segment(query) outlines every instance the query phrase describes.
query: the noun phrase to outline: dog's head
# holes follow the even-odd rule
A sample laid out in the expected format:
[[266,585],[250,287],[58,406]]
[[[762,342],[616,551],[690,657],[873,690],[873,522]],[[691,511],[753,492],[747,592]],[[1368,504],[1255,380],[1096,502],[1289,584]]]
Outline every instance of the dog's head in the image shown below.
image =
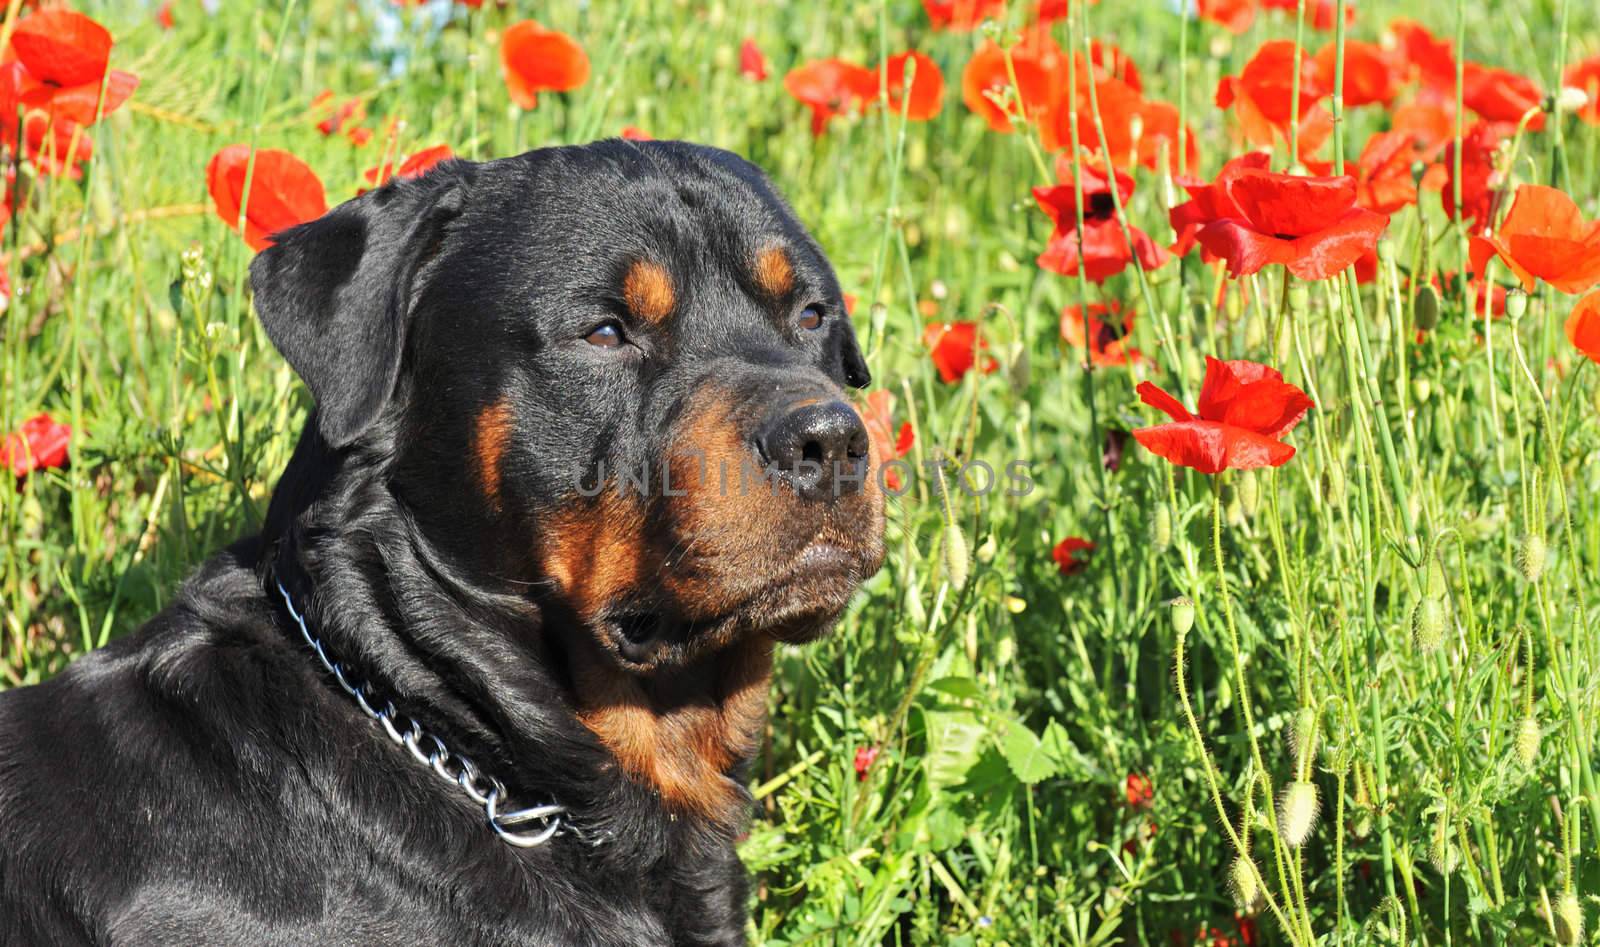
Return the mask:
[[680,143],[612,141],[479,164],[449,162],[420,179],[394,181],[282,235],[251,266],[256,305],[269,336],[309,386],[317,405],[311,424],[331,449],[382,452],[388,484],[426,536],[484,579],[523,589],[556,618],[587,633],[621,669],[643,673],[682,664],[748,635],[805,641],[831,628],[855,589],[882,561],[883,502],[869,439],[845,389],[867,385],[868,375],[829,262],[758,169],[729,153]]

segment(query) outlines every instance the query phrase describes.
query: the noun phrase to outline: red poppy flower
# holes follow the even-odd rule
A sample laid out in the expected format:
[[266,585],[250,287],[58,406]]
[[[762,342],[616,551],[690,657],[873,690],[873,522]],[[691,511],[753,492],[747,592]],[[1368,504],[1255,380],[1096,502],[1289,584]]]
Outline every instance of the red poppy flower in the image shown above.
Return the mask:
[[[1057,177],[1066,183],[1032,189],[1038,205],[1052,220],[1055,227],[1045,250],[1036,260],[1042,268],[1066,275],[1076,275],[1081,264],[1087,278],[1098,283],[1123,271],[1136,256],[1145,271],[1157,269],[1166,263],[1171,255],[1140,229],[1129,226],[1134,246],[1130,248],[1115,214],[1115,204],[1111,189],[1112,181],[1101,168],[1087,158],[1082,161],[1084,209],[1083,241],[1080,248],[1077,230],[1077,195],[1072,180],[1074,163],[1064,155],[1057,158]],[[1123,172],[1113,170],[1117,193],[1125,206],[1134,189],[1133,179]]]
[[1124,311],[1120,303],[1113,301],[1107,304],[1090,303],[1087,332],[1081,306],[1069,306],[1063,309],[1060,320],[1061,337],[1072,352],[1082,351],[1087,339],[1091,363],[1095,365],[1109,367],[1138,363],[1144,359],[1140,350],[1129,345],[1135,318],[1132,310]]
[[934,29],[968,32],[974,29],[984,20],[1003,17],[1005,10],[1005,0],[923,0],[923,7]]
[[[977,363],[977,353],[988,348],[988,343],[979,336],[976,323],[959,321],[951,323],[933,323],[924,327],[923,344],[928,347],[935,366],[945,383],[954,383],[962,379]],[[994,359],[986,356],[983,360],[981,371],[986,374],[994,371],[998,365]]]
[[1584,90],[1587,96],[1587,103],[1576,113],[1585,121],[1592,124],[1600,124],[1600,54],[1570,66],[1566,71],[1563,78],[1563,86]]
[[[139,83],[138,77],[129,72],[107,69],[113,41],[108,31],[90,17],[65,9],[48,9],[31,14],[18,22],[12,37],[12,48],[26,72],[19,85],[20,100],[25,107],[42,109],[57,118],[84,125],[94,123],[97,113],[109,115],[132,95]],[[106,86],[103,108],[100,104],[102,79]]]
[[1090,60],[1097,74],[1121,80],[1136,92],[1143,92],[1142,78],[1136,64],[1118,46],[1095,39],[1091,41]]
[[[1078,141],[1081,148],[1097,155],[1100,151],[1099,135],[1094,122],[1094,106],[1098,106],[1107,145],[1114,165],[1120,168],[1132,167],[1139,160],[1138,146],[1143,130],[1143,97],[1124,81],[1111,77],[1091,77],[1087,70],[1081,69],[1081,59],[1076,108],[1069,108],[1065,99],[1051,109],[1041,128],[1043,145],[1050,151],[1072,146],[1072,121],[1076,115]],[[1090,92],[1091,82],[1093,86],[1093,99]]]
[[[1501,127],[1487,122],[1479,122],[1465,132],[1462,142],[1462,169],[1461,196],[1462,209],[1474,232],[1487,227],[1496,209],[1502,175],[1497,169],[1495,159],[1503,136]],[[1454,195],[1455,144],[1452,140],[1444,149],[1441,160],[1445,175],[1441,191],[1441,202],[1447,217],[1457,217]]]
[[[1061,575],[1068,576],[1078,573],[1087,565],[1087,554],[1096,548],[1096,544],[1081,537],[1069,536],[1060,541],[1052,550],[1052,557],[1056,564]],[[1080,558],[1079,553],[1085,554]]]
[[[903,422],[896,434],[893,423],[894,394],[886,389],[878,389],[867,395],[861,415],[874,451],[880,465],[903,457],[912,449],[915,437],[911,422]],[[888,468],[884,484],[893,490],[898,490],[902,484],[898,469]]]
[[[94,141],[83,126],[63,118],[53,119],[41,112],[29,112],[23,120],[22,151],[46,176],[61,177],[76,180],[82,177],[82,164],[93,157]],[[0,120],[0,141],[12,149],[18,145],[13,112],[13,122],[9,125]],[[4,76],[9,67],[21,68],[19,63],[0,65],[0,77]],[[0,108],[4,107],[4,95],[0,93]]]
[[[1265,151],[1251,151],[1228,161],[1210,185],[1191,177],[1177,180],[1191,198],[1188,202],[1173,207],[1169,214],[1169,220],[1176,234],[1172,252],[1178,256],[1186,255],[1196,244],[1199,231],[1212,222],[1220,219],[1244,216],[1229,195],[1229,188],[1233,180],[1245,171],[1253,169],[1264,170],[1270,166],[1271,154]],[[1207,251],[1202,254],[1208,261],[1215,258]]]
[[[272,244],[271,235],[289,227],[319,217],[328,210],[323,185],[314,172],[301,160],[286,151],[266,149],[256,151],[248,201],[245,207],[244,238],[253,250],[259,251]],[[238,226],[250,153],[249,145],[237,144],[225,147],[214,155],[207,167],[207,182],[218,216],[231,228]]]
[[1399,53],[1411,72],[1427,87],[1435,90],[1448,91],[1453,99],[1456,76],[1456,60],[1451,42],[1434,36],[1426,27],[1408,19],[1397,19],[1390,24],[1389,31],[1396,39]]
[[1561,292],[1572,294],[1584,292],[1600,282],[1600,221],[1585,221],[1580,210],[1570,197],[1556,189],[1538,185],[1521,185],[1504,222],[1488,236],[1473,236],[1469,242],[1472,271],[1481,276],[1490,257],[1497,255],[1530,292],[1541,278]]
[[654,136],[636,126],[628,125],[622,128],[619,133],[619,137],[625,140],[636,141],[651,141],[655,140]]
[[500,49],[503,75],[513,103],[525,110],[536,108],[538,92],[571,92],[585,84],[590,76],[590,62],[584,50],[570,37],[558,31],[547,30],[535,21],[527,20],[512,25],[504,32]]
[[1141,773],[1128,773],[1125,782],[1125,796],[1128,807],[1137,809],[1148,807],[1153,799],[1153,785],[1147,776]]
[[363,176],[370,186],[380,186],[392,177],[407,178],[420,177],[442,162],[455,156],[452,150],[447,144],[442,144],[416,152],[405,158],[400,162],[397,169],[393,162],[388,162],[379,167],[367,169]]
[[[1309,11],[1308,21],[1316,30],[1329,31],[1335,29],[1337,18],[1337,0],[1314,0],[1314,4]],[[1284,10],[1292,14],[1297,14],[1300,0],[1261,0],[1263,8]],[[1347,25],[1355,20],[1354,4],[1346,5],[1345,16]]]
[[1246,32],[1254,22],[1257,10],[1255,0],[1198,0],[1198,14],[1200,18],[1216,23],[1236,35]]
[[872,70],[837,59],[827,59],[809,62],[789,72],[784,78],[784,86],[791,96],[812,110],[811,130],[814,136],[820,136],[833,116],[864,109],[878,94],[878,78]]
[[1428,283],[1442,294],[1448,286],[1465,297],[1466,292],[1470,291],[1476,301],[1476,318],[1482,319],[1487,309],[1494,318],[1504,317],[1505,313],[1507,290],[1505,286],[1495,283],[1486,291],[1481,277],[1468,274],[1463,285],[1463,276],[1453,271],[1447,271],[1442,274],[1430,277]]
[[[1349,39],[1345,42],[1343,89],[1344,105],[1357,106],[1375,103],[1386,105],[1393,101],[1399,91],[1399,78],[1396,64],[1387,51],[1377,45]],[[1336,79],[1337,43],[1328,43],[1317,54],[1314,60],[1321,87],[1334,88]]]
[[1455,116],[1453,106],[1446,102],[1419,100],[1395,107],[1391,112],[1390,131],[1406,133],[1422,151],[1434,152],[1453,142],[1455,133]]
[[[1057,106],[1065,92],[1064,74],[1057,71],[1065,57],[1058,48],[1047,42],[1022,43],[1012,48],[1012,65],[1016,79],[1015,91],[1006,64],[1005,49],[987,39],[967,62],[962,74],[962,99],[969,109],[984,118],[992,131],[1009,134],[1013,129],[1011,116],[1019,112],[1025,121],[1037,121]],[[1008,107],[1002,108],[998,101],[1008,101]]]
[[172,10],[174,0],[165,0],[157,12],[155,16],[156,23],[161,29],[171,31],[175,25]]
[[[1270,41],[1263,44],[1237,77],[1225,76],[1218,84],[1214,103],[1220,108],[1233,109],[1247,140],[1255,146],[1271,146],[1278,137],[1288,138],[1295,113],[1294,72],[1295,44],[1290,41]],[[1332,133],[1331,116],[1317,103],[1330,92],[1323,84],[1313,58],[1302,53],[1300,65],[1299,108],[1300,126],[1293,132],[1298,136],[1301,155],[1313,154]]]
[[[909,51],[890,57],[882,68],[885,75],[889,107],[897,115],[904,108],[907,119],[913,121],[924,121],[933,118],[941,111],[945,85],[942,71],[932,59],[921,53]],[[905,72],[909,61],[915,61],[915,74],[908,94],[904,84]]]
[[1327,279],[1356,262],[1365,253],[1374,251],[1377,240],[1389,222],[1386,216],[1356,206],[1357,184],[1353,177],[1302,177],[1249,169],[1241,171],[1227,186],[1227,196],[1240,211],[1240,216],[1217,219],[1200,230],[1196,238],[1206,249],[1227,262],[1231,276],[1251,275],[1270,263],[1281,263],[1302,280]]
[[765,56],[752,38],[745,38],[742,42],[740,48],[740,73],[745,78],[754,81],[764,81],[769,76],[769,67]]
[[359,97],[352,97],[337,105],[333,105],[334,93],[330,90],[324,90],[312,100],[312,114],[325,116],[317,123],[318,130],[325,136],[331,136],[340,132],[348,122],[358,123],[364,120],[366,116],[365,105]]
[[19,431],[7,435],[0,445],[0,465],[8,466],[15,477],[21,478],[36,470],[64,467],[67,461],[71,432],[71,426],[54,421],[48,413],[41,413],[24,422]]
[[1143,382],[1136,388],[1143,402],[1171,416],[1173,422],[1135,430],[1132,435],[1145,448],[1171,462],[1211,475],[1227,469],[1252,469],[1266,466],[1279,467],[1294,456],[1296,448],[1281,441],[1315,404],[1300,389],[1284,381],[1279,371],[1250,361],[1222,361],[1208,356],[1197,414],[1191,414],[1178,400],[1150,382]]
[[[1361,207],[1383,214],[1391,214],[1417,201],[1417,186],[1412,166],[1424,159],[1410,135],[1404,132],[1378,132],[1368,140],[1356,164],[1357,202]],[[1332,163],[1307,161],[1307,166],[1317,174],[1326,175],[1332,172]]]
[[1600,290],[1582,298],[1574,307],[1565,324],[1565,331],[1568,338],[1577,349],[1591,360],[1600,363]]
[[880,753],[880,747],[875,747],[862,746],[857,748],[854,758],[853,763],[858,781],[865,781],[871,767]]
[[[1463,103],[1483,120],[1493,122],[1518,123],[1529,110],[1538,110],[1544,96],[1537,83],[1528,78],[1506,70],[1468,62],[1464,66]],[[1528,122],[1527,129],[1535,131],[1544,128],[1545,118],[1540,112]]]

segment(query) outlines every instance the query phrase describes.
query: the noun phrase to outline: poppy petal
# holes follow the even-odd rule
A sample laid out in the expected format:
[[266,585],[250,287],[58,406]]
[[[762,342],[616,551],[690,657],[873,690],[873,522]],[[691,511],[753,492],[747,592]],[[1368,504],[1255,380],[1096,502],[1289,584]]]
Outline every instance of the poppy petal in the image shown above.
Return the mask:
[[1192,468],[1206,474],[1215,474],[1227,469],[1250,469],[1281,466],[1294,456],[1295,448],[1274,438],[1219,422],[1196,420],[1166,424],[1132,431],[1134,438],[1148,450],[1178,465]]
[[1329,278],[1353,265],[1366,254],[1375,252],[1378,239],[1386,228],[1389,220],[1388,216],[1356,207],[1334,226],[1300,238],[1293,243],[1295,256],[1287,265],[1292,274],[1306,280],[1317,280]]
[[1200,230],[1196,237],[1201,246],[1216,257],[1227,261],[1229,274],[1235,277],[1252,274],[1273,263],[1290,263],[1296,258],[1293,242],[1265,235],[1234,219],[1216,220]]
[[1569,340],[1582,353],[1595,362],[1600,363],[1600,290],[1583,297],[1574,307],[1565,324],[1565,332]]
[[1192,421],[1195,417],[1174,397],[1150,381],[1143,381],[1135,388],[1142,402],[1165,413],[1175,421]]

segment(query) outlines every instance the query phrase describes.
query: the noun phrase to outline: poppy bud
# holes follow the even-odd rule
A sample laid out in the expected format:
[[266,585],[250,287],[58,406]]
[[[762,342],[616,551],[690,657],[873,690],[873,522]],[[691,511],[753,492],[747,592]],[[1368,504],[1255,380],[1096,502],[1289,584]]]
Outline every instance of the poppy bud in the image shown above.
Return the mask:
[[889,312],[887,305],[880,302],[872,304],[870,313],[871,338],[881,343]]
[[1292,722],[1289,734],[1291,754],[1295,759],[1297,766],[1315,750],[1317,714],[1314,708],[1308,706],[1300,708]]
[[952,588],[959,589],[965,586],[970,573],[970,560],[966,539],[960,527],[953,522],[946,525],[944,535],[943,559],[947,577]]
[[1172,520],[1170,508],[1165,504],[1161,504],[1156,507],[1151,526],[1151,542],[1157,552],[1164,551],[1171,546],[1172,536]]
[[1452,825],[1449,819],[1447,810],[1442,810],[1437,817],[1431,834],[1428,857],[1435,870],[1444,876],[1454,872],[1460,860],[1451,833]]
[[1020,614],[1026,610],[1027,606],[1027,602],[1023,599],[1017,596],[1007,595],[1004,601],[1007,610],[1012,614]]
[[1267,337],[1267,325],[1265,317],[1258,313],[1253,313],[1245,325],[1245,334],[1244,345],[1249,350],[1255,350],[1260,348],[1265,344]]
[[1346,483],[1344,467],[1336,460],[1325,470],[1325,495],[1329,502],[1337,506],[1342,506],[1345,500],[1345,494]]
[[1412,384],[1413,395],[1418,403],[1425,403],[1431,399],[1431,381],[1425,377],[1418,377],[1413,379]]
[[1505,308],[1506,315],[1514,322],[1521,319],[1526,313],[1528,301],[1527,294],[1520,289],[1514,288],[1506,293]]
[[1420,185],[1427,170],[1427,164],[1421,161],[1413,161],[1410,168],[1412,178],[1414,184]]
[[1414,302],[1414,325],[1417,330],[1428,331],[1433,329],[1438,325],[1440,311],[1439,298],[1437,291],[1430,285],[1423,285],[1416,294]]
[[1305,781],[1290,782],[1281,795],[1279,805],[1279,830],[1285,843],[1294,848],[1300,848],[1309,838],[1317,820],[1320,803],[1315,784]]
[[1515,738],[1515,751],[1518,759],[1524,767],[1531,767],[1536,761],[1542,736],[1541,727],[1537,718],[1530,714],[1519,721]]
[[1169,605],[1172,622],[1175,630],[1180,637],[1186,635],[1193,626],[1195,618],[1195,603],[1185,595],[1172,599]]
[[1517,561],[1523,576],[1528,583],[1537,583],[1542,574],[1546,560],[1546,547],[1543,535],[1536,533],[1530,533],[1522,536]]
[[1575,893],[1569,890],[1560,894],[1552,906],[1552,923],[1558,943],[1564,945],[1577,945],[1583,940],[1584,921],[1581,905]]
[[1255,867],[1249,860],[1248,856],[1239,856],[1234,859],[1229,870],[1229,884],[1234,896],[1236,907],[1240,913],[1250,914],[1259,908],[1262,892],[1258,881]]
[[1236,473],[1235,494],[1246,517],[1253,517],[1258,510],[1259,496],[1259,489],[1256,477],[1252,470],[1243,470]]
[[1420,650],[1431,651],[1443,644],[1445,625],[1445,611],[1441,599],[1431,596],[1424,596],[1414,607],[1412,617],[1412,628],[1415,645]]
[[1289,292],[1289,304],[1291,313],[1297,315],[1303,315],[1309,311],[1310,299],[1310,291],[1306,283],[1298,281],[1291,285]]
[[976,551],[976,557],[980,563],[987,564],[992,562],[997,552],[997,542],[992,531],[985,538]]

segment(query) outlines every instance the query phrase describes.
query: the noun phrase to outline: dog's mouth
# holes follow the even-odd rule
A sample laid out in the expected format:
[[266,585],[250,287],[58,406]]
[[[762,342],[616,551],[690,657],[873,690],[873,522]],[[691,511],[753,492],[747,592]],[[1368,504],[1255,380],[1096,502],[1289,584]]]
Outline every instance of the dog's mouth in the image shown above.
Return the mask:
[[615,656],[630,670],[645,672],[686,661],[703,652],[719,648],[746,634],[761,634],[785,643],[807,643],[827,634],[860,584],[876,570],[879,557],[867,551],[849,549],[826,542],[813,542],[769,580],[753,583],[736,606],[715,614],[686,616],[680,603],[629,605],[599,622]]

